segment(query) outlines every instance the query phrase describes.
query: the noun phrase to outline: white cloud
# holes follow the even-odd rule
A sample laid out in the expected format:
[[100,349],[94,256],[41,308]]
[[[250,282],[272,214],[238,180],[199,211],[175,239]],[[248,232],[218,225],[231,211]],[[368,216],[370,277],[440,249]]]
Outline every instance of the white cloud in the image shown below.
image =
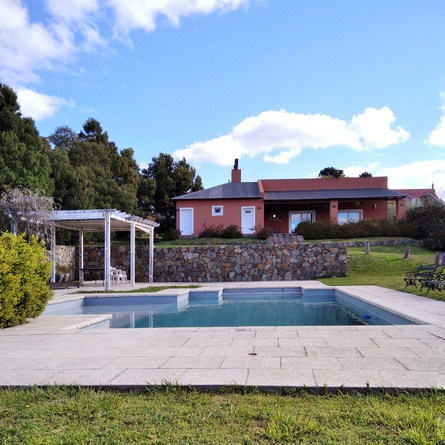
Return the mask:
[[97,0],[46,0],[47,8],[51,15],[66,22],[81,21],[83,20],[98,9],[98,4]]
[[442,116],[439,123],[435,129],[431,132],[429,136],[425,142],[432,146],[445,147],[445,116]]
[[[52,70],[68,66],[78,53],[101,50],[108,44],[104,34],[111,35],[111,27],[117,32],[118,36],[126,35],[135,28],[153,32],[157,25],[158,18],[162,16],[175,25],[179,25],[180,19],[195,14],[210,14],[218,11],[225,12],[248,6],[253,0],[110,0],[44,0],[46,8],[43,12],[41,3],[22,0],[0,0],[0,79],[17,90],[25,90],[30,84],[40,82],[39,72]],[[39,111],[34,100],[38,92],[21,94],[23,98],[33,104],[32,111],[41,117],[47,116],[64,103],[62,99],[41,94],[42,102]],[[32,2],[36,12],[41,13],[40,20],[32,22],[28,11]],[[114,14],[114,24],[110,14]],[[27,104],[21,104],[23,109]]]
[[116,16],[116,32],[125,34],[134,29],[142,29],[146,31],[152,31],[156,28],[159,17],[164,16],[172,25],[178,26],[182,18],[195,14],[209,14],[219,11],[223,12],[232,11],[247,6],[252,0],[164,0],[160,1],[142,0],[138,2],[125,0],[105,0],[106,4],[110,6],[114,11]]
[[253,157],[262,154],[266,162],[287,163],[305,149],[317,149],[335,146],[345,146],[357,151],[372,149],[382,149],[394,144],[405,142],[409,137],[409,133],[400,127],[391,128],[391,124],[396,120],[390,108],[385,107],[381,109],[367,108],[363,114],[354,116],[350,122],[319,114],[310,115],[291,113],[284,111],[265,111],[256,116],[247,118],[239,124],[227,135],[204,142],[195,142],[185,149],[176,151],[173,156],[180,157],[186,157],[187,161],[213,163],[221,165],[230,165],[234,158],[245,156]]
[[392,111],[386,106],[379,110],[372,108],[367,108],[364,113],[353,117],[348,127],[352,132],[356,133],[365,146],[373,148],[384,148],[389,145],[407,141],[410,135],[407,131],[398,126],[392,129],[391,124],[396,120]]
[[18,0],[2,0],[0,7],[0,51],[2,55],[0,59],[0,75],[5,81],[13,84],[34,82],[38,80],[37,69],[51,69],[55,63],[64,63],[70,58],[74,51],[73,35],[69,28],[56,23],[52,23],[46,27],[41,23],[30,23],[27,9]]
[[61,107],[68,106],[72,106],[73,104],[59,97],[42,94],[26,88],[17,89],[18,101],[20,104],[21,111],[23,116],[32,118],[35,120],[42,120],[56,113]]
[[419,161],[394,167],[387,167],[377,162],[369,164],[366,166],[355,166],[343,168],[347,177],[356,177],[362,172],[367,171],[375,176],[388,176],[389,189],[403,189],[412,188],[429,189],[433,183],[437,194],[440,198],[445,200],[445,160],[426,160],[424,161]]

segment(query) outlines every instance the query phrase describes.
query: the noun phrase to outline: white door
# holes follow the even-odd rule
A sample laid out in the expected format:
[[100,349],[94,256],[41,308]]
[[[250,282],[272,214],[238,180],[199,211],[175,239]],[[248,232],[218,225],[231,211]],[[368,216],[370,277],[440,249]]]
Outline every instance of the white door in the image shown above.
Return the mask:
[[180,226],[179,230],[180,230],[182,236],[188,236],[193,234],[194,219],[193,208],[180,208]]
[[242,234],[252,234],[254,233],[255,221],[255,208],[254,206],[250,207],[251,206],[247,207],[242,207],[241,210],[241,230]]

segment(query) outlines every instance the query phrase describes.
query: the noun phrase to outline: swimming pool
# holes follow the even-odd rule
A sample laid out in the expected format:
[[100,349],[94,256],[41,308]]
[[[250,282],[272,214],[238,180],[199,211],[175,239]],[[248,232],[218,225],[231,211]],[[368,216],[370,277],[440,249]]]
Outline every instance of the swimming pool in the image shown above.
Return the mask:
[[104,322],[92,325],[93,328],[156,328],[179,327],[236,327],[259,326],[321,326],[411,324],[411,322],[331,289],[323,290],[303,290],[300,288],[259,288],[255,289],[221,289],[217,290],[195,289],[174,292],[170,295],[138,295],[130,294],[121,296],[117,293],[113,296],[101,295],[90,296],[64,303],[49,305],[43,315],[111,314],[111,318]]

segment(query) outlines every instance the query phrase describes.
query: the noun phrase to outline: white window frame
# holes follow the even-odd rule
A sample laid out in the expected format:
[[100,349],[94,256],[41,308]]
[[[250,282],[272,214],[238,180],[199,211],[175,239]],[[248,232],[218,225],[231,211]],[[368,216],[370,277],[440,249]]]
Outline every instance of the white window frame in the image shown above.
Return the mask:
[[340,217],[339,219],[340,214],[347,213],[345,214],[353,213],[357,213],[359,214],[359,218],[358,221],[361,221],[363,218],[363,210],[359,209],[343,209],[338,211],[338,215],[337,218],[338,224],[345,224],[351,222],[358,222],[354,220],[352,220],[348,217],[346,222],[340,222]]
[[[212,207],[212,216],[223,216],[224,214],[224,206],[222,205],[215,205],[213,206]],[[216,210],[220,209],[220,211],[219,212]]]
[[288,222],[289,220],[288,227],[288,232],[291,233],[292,233],[292,215],[297,214],[310,214],[311,216],[311,222],[315,222],[316,218],[316,214],[315,210],[305,210],[303,211],[289,211]]

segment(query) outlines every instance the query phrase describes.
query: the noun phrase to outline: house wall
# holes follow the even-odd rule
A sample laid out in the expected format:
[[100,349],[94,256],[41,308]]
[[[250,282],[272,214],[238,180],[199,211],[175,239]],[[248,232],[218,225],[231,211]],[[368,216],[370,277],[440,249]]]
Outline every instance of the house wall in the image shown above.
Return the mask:
[[[263,203],[262,199],[239,199],[237,200],[197,200],[177,201],[176,206],[177,217],[176,220],[176,228],[180,231],[180,221],[179,214],[181,208],[194,208],[194,214],[193,231],[192,236],[198,236],[203,229],[204,225],[209,226],[213,225],[217,226],[221,225],[225,227],[229,225],[235,224],[241,227],[241,208],[245,206],[251,206],[255,208],[255,225],[259,227],[264,227]],[[223,206],[223,215],[219,216],[212,216],[212,206]]]

